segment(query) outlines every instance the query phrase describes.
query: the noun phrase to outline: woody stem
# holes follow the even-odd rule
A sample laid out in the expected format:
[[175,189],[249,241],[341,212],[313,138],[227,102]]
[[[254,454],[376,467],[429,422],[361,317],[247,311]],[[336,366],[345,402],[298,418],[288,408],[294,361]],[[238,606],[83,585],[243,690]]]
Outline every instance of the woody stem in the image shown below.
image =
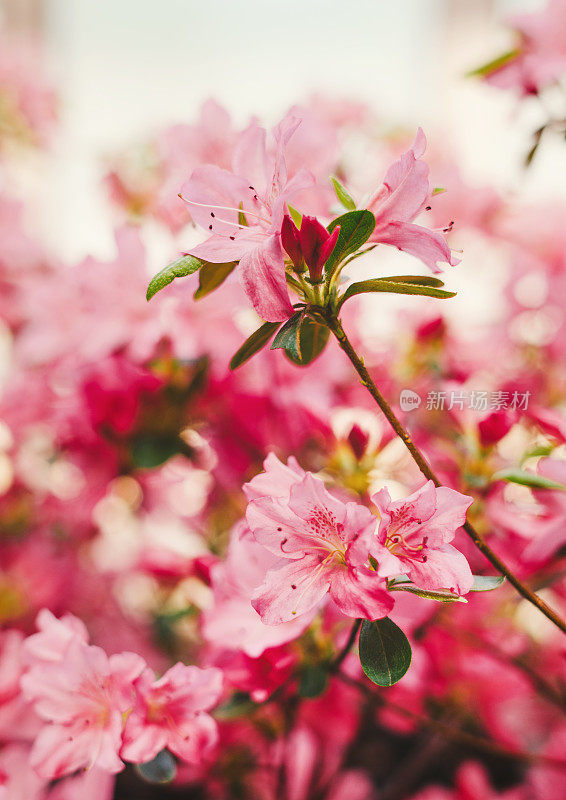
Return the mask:
[[356,619],[352,626],[347,640],[345,644],[330,664],[330,670],[333,672],[337,671],[354,645],[356,639],[362,623],[362,619]]
[[[367,369],[348,338],[338,317],[334,311],[328,307],[320,312],[333,335],[360,377],[362,383],[374,399],[395,432],[403,442],[423,475],[438,487],[440,482],[424,456],[412,440],[410,435],[400,422],[372,379]],[[520,580],[490,547],[470,523],[466,522],[463,527],[476,546],[499,573],[503,575],[522,597],[532,604],[563,632],[566,633],[566,622],[541,598]]]

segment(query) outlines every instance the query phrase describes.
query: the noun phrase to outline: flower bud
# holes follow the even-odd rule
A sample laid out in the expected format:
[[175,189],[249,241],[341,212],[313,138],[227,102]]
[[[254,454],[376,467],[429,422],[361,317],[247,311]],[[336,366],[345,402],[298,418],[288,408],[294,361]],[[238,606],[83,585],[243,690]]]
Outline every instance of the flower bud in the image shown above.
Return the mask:
[[334,247],[340,231],[339,225],[335,228],[331,235],[327,230],[315,217],[304,216],[302,220],[299,239],[304,260],[307,265],[311,282],[316,283],[321,282],[323,267]]
[[303,264],[303,257],[299,237],[299,231],[289,215],[285,215],[283,221],[281,231],[281,242],[284,249],[286,251],[295,267],[300,270]]
[[347,440],[357,460],[361,460],[366,451],[369,440],[369,435],[358,426],[360,425],[354,424],[351,429],[349,434]]
[[281,231],[281,243],[297,271],[303,271],[305,263],[308,268],[311,283],[319,283],[322,278],[323,267],[333,250],[340,231],[339,225],[330,234],[327,230],[315,217],[303,216],[300,231],[296,226],[289,215],[284,216]]

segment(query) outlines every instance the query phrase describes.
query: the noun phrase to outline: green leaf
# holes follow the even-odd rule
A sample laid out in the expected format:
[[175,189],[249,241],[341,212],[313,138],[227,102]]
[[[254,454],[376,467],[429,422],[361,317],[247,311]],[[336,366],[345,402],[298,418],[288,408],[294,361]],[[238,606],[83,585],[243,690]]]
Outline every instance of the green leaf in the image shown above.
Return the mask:
[[237,262],[220,263],[204,262],[199,273],[199,286],[194,295],[194,300],[199,300],[220,286],[236,266]]
[[441,194],[447,191],[446,188],[442,187],[438,186],[440,187],[434,187],[432,194],[435,196],[439,194]]
[[290,355],[299,360],[301,359],[300,338],[300,328],[305,312],[301,310],[294,313],[292,317],[280,328],[272,344],[270,349],[283,349]]
[[474,582],[470,590],[473,592],[479,592],[490,591],[499,587],[505,582],[505,576],[480,576],[474,575]]
[[334,249],[325,265],[327,277],[331,276],[336,266],[345,258],[359,249],[369,238],[375,227],[376,221],[374,215],[368,210],[354,210],[340,216],[332,221],[328,227],[329,232],[333,231],[335,227],[340,226],[340,232]]
[[439,279],[432,276],[420,275],[401,275],[399,276],[389,276],[378,279],[383,281],[402,283],[424,286],[429,286],[439,288],[445,286],[444,282]]
[[221,720],[228,720],[248,715],[252,711],[257,708],[257,704],[251,700],[249,693],[245,692],[235,692],[229,700],[217,707],[214,711],[214,718]]
[[286,350],[285,354],[293,363],[299,366],[306,366],[316,359],[323,351],[329,339],[329,330],[327,326],[320,323],[307,316],[304,316],[299,327],[299,344],[300,356],[298,357],[293,353]]
[[503,480],[536,489],[550,489],[566,491],[566,485],[560,483],[535,473],[519,469],[510,468],[498,471],[492,477],[493,481]]
[[507,64],[513,60],[519,55],[519,51],[517,49],[513,49],[502,54],[479,67],[474,69],[467,73],[467,77],[483,77],[491,74]]
[[364,293],[377,292],[399,293],[403,294],[425,296],[441,299],[447,299],[455,296],[456,292],[450,292],[433,286],[411,283],[405,283],[394,280],[386,279],[369,279],[351,284],[338,302],[338,309],[349,299],[353,296]]
[[148,302],[152,297],[176,278],[188,276],[200,269],[203,264],[201,260],[189,255],[183,255],[168,265],[154,276],[147,287],[146,296]]
[[171,782],[177,776],[177,765],[175,759],[168,750],[162,750],[150,761],[143,764],[139,764],[135,766],[135,772],[147,782],[151,784],[162,784]]
[[356,209],[356,203],[339,180],[335,177],[331,175],[331,181],[337,197],[339,201],[347,210],[352,211]]
[[320,696],[326,689],[328,682],[328,669],[319,665],[310,665],[302,669],[299,685],[299,696],[306,698],[314,698]]
[[230,362],[230,369],[234,370],[243,364],[264,347],[282,323],[278,322],[265,322],[262,326],[249,336],[243,344],[234,355]]
[[289,204],[287,204],[288,211],[296,227],[300,229],[302,222],[302,214],[295,208]]
[[414,584],[408,583],[410,584],[400,584],[394,587],[391,587],[391,591],[402,591],[411,593],[425,599],[430,599],[438,602],[449,603],[456,602],[467,603],[466,599],[447,590],[445,591],[439,591],[427,590],[420,588]]
[[401,575],[387,580],[387,588],[391,591],[405,591],[424,598],[446,603],[457,602],[467,603],[466,599],[452,592],[448,589],[440,590],[427,590],[419,587],[405,575]]
[[238,216],[238,221],[239,225],[247,227],[248,223],[245,214],[242,209],[243,209],[243,203],[240,203],[239,208],[240,210]]
[[363,620],[359,640],[359,655],[362,668],[367,677],[373,682],[381,686],[390,686],[396,683],[405,675],[411,663],[412,655],[410,643],[401,629],[387,617],[376,621]]
[[132,445],[131,452],[131,456],[134,464],[137,468],[148,469],[154,468],[164,463],[170,458],[182,450],[183,443],[179,437],[166,437],[154,435],[146,435],[136,438]]

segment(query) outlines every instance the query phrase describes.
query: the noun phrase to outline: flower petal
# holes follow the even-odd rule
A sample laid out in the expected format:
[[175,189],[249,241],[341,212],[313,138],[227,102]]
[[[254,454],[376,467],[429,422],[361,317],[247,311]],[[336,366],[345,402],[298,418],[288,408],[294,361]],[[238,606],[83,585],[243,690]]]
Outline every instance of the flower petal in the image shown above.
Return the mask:
[[292,315],[294,311],[288,294],[283,256],[278,236],[271,236],[264,243],[244,255],[241,259],[239,265],[239,274],[240,282],[250,301],[261,318],[269,322],[283,321]]

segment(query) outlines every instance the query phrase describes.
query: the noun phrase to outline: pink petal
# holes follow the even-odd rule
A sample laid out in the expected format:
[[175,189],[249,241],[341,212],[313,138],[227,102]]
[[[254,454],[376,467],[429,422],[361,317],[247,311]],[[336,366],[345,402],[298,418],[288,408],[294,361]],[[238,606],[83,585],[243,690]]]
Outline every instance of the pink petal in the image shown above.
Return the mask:
[[243,489],[248,501],[264,496],[282,497],[288,496],[292,485],[301,480],[305,473],[293,456],[289,457],[286,464],[282,463],[274,453],[269,453],[263,464],[265,471],[255,476],[249,483],[244,485]]
[[239,265],[239,273],[240,283],[258,314],[262,319],[272,322],[285,320],[292,315],[294,311],[288,294],[283,256],[278,237],[272,236],[262,245],[257,247],[244,255],[241,259]]
[[261,617],[263,622],[268,625],[276,625],[284,622],[288,622],[313,609],[320,603],[329,589],[331,570],[321,567],[317,559],[305,556],[304,558],[284,564],[280,567],[268,571],[263,583],[253,595],[252,604]]
[[338,567],[333,570],[330,591],[331,597],[335,603],[346,616],[373,620],[385,617],[392,609],[394,605],[393,597],[383,587],[383,582],[376,572],[364,567],[349,569],[345,567]]
[[457,530],[465,523],[467,510],[473,502],[473,498],[447,487],[438,487],[436,491],[437,508],[435,514],[426,524],[426,528],[423,532],[428,536],[429,545],[436,543],[447,543],[452,541]]
[[469,592],[474,580],[469,564],[463,554],[451,545],[446,544],[436,548],[426,548],[427,559],[425,563],[405,559],[405,572],[418,587],[425,589],[437,590],[444,589],[450,589],[461,595]]
[[301,559],[306,549],[310,550],[313,545],[313,534],[309,527],[289,508],[288,504],[272,497],[261,497],[249,503],[246,513],[246,521],[256,541],[275,555],[287,559]]
[[252,235],[248,234],[244,235],[240,235],[236,234],[233,240],[226,236],[213,235],[204,242],[196,246],[189,251],[189,255],[193,255],[197,258],[214,263],[225,263],[239,260],[247,253],[256,248],[265,238],[264,236]]
[[249,194],[252,190],[248,189],[250,185],[254,187],[255,193],[264,191],[269,175],[269,162],[266,149],[266,130],[253,122],[238,138],[234,150],[232,162],[234,172],[240,176],[246,176],[246,186]]
[[378,242],[396,247],[400,250],[416,257],[423,261],[433,272],[437,273],[442,271],[436,263],[440,261],[455,266],[460,260],[452,256],[451,251],[443,236],[439,233],[420,226],[403,222],[391,222],[383,228],[374,231],[369,241]]
[[378,229],[387,224],[394,221],[400,221],[411,222],[423,208],[430,196],[430,188],[428,179],[429,171],[427,164],[419,159],[424,153],[426,146],[426,139],[423,132],[419,127],[413,146],[389,167],[384,178],[383,186],[369,202],[368,207],[376,216]]
[[212,232],[226,236],[233,235],[237,229],[240,203],[250,196],[249,183],[247,179],[214,165],[206,165],[195,168],[189,179],[182,185],[181,196],[186,203],[192,219],[207,232],[213,224]]
[[128,762],[137,763],[145,763],[151,760],[162,750],[167,746],[167,737],[165,731],[156,725],[148,724],[143,724],[143,722],[139,717],[132,714],[127,722],[124,737],[124,744],[121,751],[121,757]]
[[201,763],[204,756],[216,743],[218,739],[218,727],[214,719],[207,714],[202,713],[194,717],[183,726],[170,729],[168,737],[168,749],[182,760],[191,763]]

